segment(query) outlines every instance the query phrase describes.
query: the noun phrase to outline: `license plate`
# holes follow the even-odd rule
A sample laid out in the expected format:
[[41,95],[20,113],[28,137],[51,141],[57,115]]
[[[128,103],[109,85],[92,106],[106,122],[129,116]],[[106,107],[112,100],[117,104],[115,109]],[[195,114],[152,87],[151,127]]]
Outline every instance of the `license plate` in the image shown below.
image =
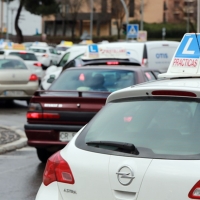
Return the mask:
[[59,139],[60,141],[65,142],[69,141],[73,138],[76,133],[74,132],[60,132]]
[[4,94],[6,96],[23,96],[24,94],[24,92],[22,91],[5,91]]

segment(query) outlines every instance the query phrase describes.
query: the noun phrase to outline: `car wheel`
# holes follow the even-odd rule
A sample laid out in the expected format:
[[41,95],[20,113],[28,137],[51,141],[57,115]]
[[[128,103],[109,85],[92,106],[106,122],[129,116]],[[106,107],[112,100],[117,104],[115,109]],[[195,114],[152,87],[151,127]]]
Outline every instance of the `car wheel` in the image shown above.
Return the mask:
[[42,163],[46,163],[48,159],[52,154],[49,152],[44,148],[36,148],[37,150],[37,155],[39,159]]

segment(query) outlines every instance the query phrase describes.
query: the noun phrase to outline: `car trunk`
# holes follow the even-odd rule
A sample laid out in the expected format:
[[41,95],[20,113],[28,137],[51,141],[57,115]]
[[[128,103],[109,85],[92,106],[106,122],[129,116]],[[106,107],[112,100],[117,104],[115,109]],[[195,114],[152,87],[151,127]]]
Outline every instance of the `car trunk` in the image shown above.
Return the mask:
[[25,69],[10,69],[6,70],[1,70],[0,73],[0,84],[25,84],[29,82],[29,80],[31,73],[29,70]]
[[29,119],[28,121],[29,123],[50,124],[76,125],[84,125],[89,122],[100,109],[104,106],[106,99],[106,98],[109,94],[110,93],[96,92],[88,92],[66,91],[52,91],[48,92],[49,91],[45,92],[38,93],[32,98],[31,102],[34,103],[39,103],[41,106],[43,114],[44,113],[49,113],[54,114],[59,116],[60,117],[56,118],[51,119],[51,118],[36,120],[38,119]]
[[[62,157],[67,161],[74,176],[75,182],[73,185],[62,183],[58,183],[58,186],[63,199],[67,199],[76,200],[81,199],[94,200],[92,199],[100,200],[104,199],[105,200],[123,200],[132,199],[136,200],[152,199],[156,200],[165,199],[175,200],[180,199],[188,199],[188,194],[192,188],[200,178],[200,174],[199,170],[200,164],[199,160],[173,160],[153,159],[115,156],[105,155],[107,154],[94,153],[81,150],[75,146],[72,141],[61,153]],[[76,155],[79,155],[79,159],[75,159]],[[69,192],[74,190],[76,194]]]

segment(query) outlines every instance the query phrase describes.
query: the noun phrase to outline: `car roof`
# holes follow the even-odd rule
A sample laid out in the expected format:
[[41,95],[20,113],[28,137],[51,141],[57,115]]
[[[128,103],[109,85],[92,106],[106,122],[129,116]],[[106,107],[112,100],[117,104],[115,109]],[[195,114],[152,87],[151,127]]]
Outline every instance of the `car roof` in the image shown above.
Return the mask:
[[54,47],[48,46],[35,46],[33,45],[29,48],[32,49],[32,48],[39,49],[49,49]]
[[[155,80],[150,82],[146,82],[136,85],[117,91],[110,95],[107,100],[107,103],[114,100],[131,97],[146,97],[155,96],[151,93],[154,91],[165,91],[165,92],[169,91],[170,92],[159,96],[178,97],[176,96],[182,97],[192,97],[188,94],[190,93],[194,93],[198,99],[199,97],[200,99],[200,78],[173,78],[171,79],[165,79]],[[180,95],[176,95],[179,93],[180,91]],[[178,92],[177,94],[175,93]]]
[[19,60],[23,62],[23,59],[17,56],[9,55],[0,55],[0,59],[8,59]]
[[150,68],[138,66],[134,66],[133,64],[133,66],[117,65],[102,65],[100,66],[92,66],[76,67],[72,67],[65,70],[65,71],[70,70],[78,70],[82,69],[80,70],[95,69],[111,69],[122,70],[137,71],[162,71],[165,69],[160,69],[160,70],[156,68]]
[[[3,51],[6,51],[6,52],[25,52],[26,53],[36,54],[33,52],[32,51],[27,51],[28,50],[4,49]],[[2,51],[2,50],[1,51]]]

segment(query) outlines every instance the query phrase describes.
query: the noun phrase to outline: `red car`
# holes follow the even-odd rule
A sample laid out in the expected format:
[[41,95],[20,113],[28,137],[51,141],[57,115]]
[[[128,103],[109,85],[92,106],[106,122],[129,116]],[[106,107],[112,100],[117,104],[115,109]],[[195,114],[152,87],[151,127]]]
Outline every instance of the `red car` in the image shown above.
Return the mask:
[[65,70],[55,82],[51,86],[49,90],[45,91],[37,91],[31,100],[27,115],[27,123],[25,126],[25,130],[28,140],[28,145],[36,147],[38,158],[43,162],[45,162],[51,154],[64,147],[76,133],[78,131],[91,120],[96,113],[104,106],[107,96],[112,92],[129,86],[148,81],[157,79],[157,75],[161,72],[157,69],[154,69],[138,67],[122,66],[110,66],[81,67],[75,67]]

